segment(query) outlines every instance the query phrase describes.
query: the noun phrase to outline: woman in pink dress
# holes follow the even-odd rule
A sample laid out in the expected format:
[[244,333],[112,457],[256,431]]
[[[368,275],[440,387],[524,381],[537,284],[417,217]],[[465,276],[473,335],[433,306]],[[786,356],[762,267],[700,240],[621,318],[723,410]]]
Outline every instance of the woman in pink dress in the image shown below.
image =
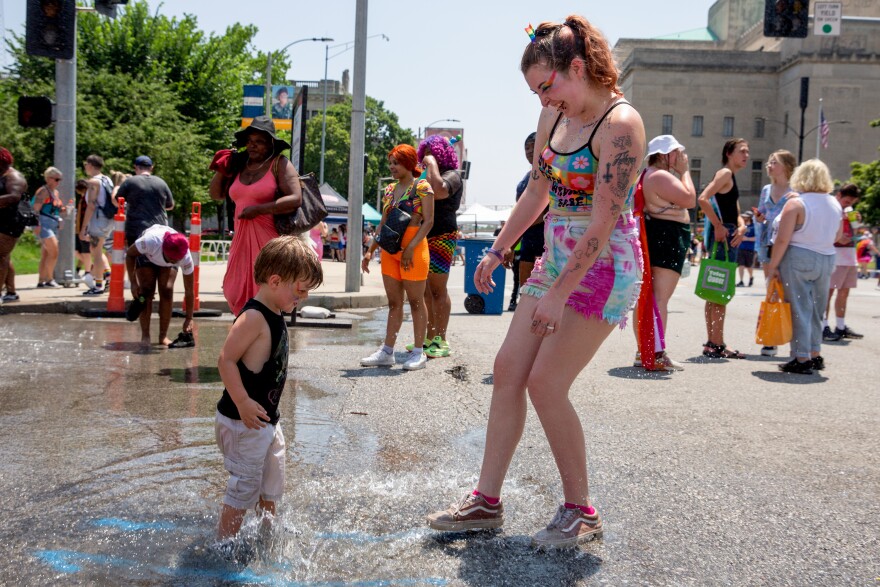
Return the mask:
[[[297,170],[281,152],[291,147],[287,142],[276,137],[274,123],[267,116],[259,116],[247,127],[235,133],[235,146],[246,148],[243,152],[233,154],[223,169],[216,171],[210,183],[209,192],[212,199],[222,201],[228,193],[234,203],[236,212],[233,238],[223,284],[224,295],[233,314],[237,315],[246,302],[257,293],[257,287],[253,277],[253,267],[257,255],[267,242],[278,236],[272,215],[289,213],[300,207],[302,196]],[[276,190],[279,186],[282,195],[276,199]]]

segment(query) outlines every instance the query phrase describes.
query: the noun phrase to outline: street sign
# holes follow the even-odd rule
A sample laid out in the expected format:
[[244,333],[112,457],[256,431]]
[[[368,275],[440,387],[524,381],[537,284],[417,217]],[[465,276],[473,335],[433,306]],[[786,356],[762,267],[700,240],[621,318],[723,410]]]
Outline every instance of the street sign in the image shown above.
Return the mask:
[[814,35],[819,36],[839,36],[842,13],[842,2],[816,2],[814,5]]

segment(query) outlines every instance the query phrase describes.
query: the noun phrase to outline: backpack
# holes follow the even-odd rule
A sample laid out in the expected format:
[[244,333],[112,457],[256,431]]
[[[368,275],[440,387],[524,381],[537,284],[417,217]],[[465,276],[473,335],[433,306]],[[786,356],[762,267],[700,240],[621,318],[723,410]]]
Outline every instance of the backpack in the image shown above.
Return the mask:
[[101,175],[100,178],[101,186],[105,191],[105,201],[99,208],[104,216],[109,219],[113,219],[118,210],[118,206],[114,205],[111,197],[114,187],[113,183],[107,176]]

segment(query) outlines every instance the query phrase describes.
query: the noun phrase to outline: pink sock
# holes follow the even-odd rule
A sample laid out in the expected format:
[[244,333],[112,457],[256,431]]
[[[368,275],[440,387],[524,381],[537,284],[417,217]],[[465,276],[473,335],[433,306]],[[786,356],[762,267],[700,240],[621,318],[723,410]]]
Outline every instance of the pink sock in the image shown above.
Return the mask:
[[577,508],[587,515],[595,515],[595,510],[592,506],[588,506],[580,505],[569,502],[565,502],[563,506],[567,509],[573,509]]
[[473,495],[477,496],[481,496],[485,501],[491,505],[497,505],[500,501],[500,497],[493,497],[487,496],[476,490],[474,490]]

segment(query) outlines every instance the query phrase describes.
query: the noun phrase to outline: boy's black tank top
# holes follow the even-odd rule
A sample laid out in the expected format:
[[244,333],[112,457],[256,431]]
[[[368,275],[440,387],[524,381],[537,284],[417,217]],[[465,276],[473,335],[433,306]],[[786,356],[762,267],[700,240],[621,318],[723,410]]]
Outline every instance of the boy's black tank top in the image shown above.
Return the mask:
[[[256,401],[265,409],[271,424],[275,425],[279,421],[280,415],[278,407],[286,382],[289,351],[289,345],[287,327],[283,315],[274,313],[261,303],[252,298],[244,306],[238,316],[250,309],[260,311],[270,328],[271,338],[270,357],[258,373],[251,372],[240,359],[237,365],[245,389],[250,397]],[[223,394],[217,405],[218,411],[225,416],[234,419],[240,420],[238,409],[225,388]]]
[[732,176],[733,183],[731,188],[728,192],[716,194],[715,199],[719,210],[722,223],[727,224],[738,224],[738,204],[739,194],[735,176]]

